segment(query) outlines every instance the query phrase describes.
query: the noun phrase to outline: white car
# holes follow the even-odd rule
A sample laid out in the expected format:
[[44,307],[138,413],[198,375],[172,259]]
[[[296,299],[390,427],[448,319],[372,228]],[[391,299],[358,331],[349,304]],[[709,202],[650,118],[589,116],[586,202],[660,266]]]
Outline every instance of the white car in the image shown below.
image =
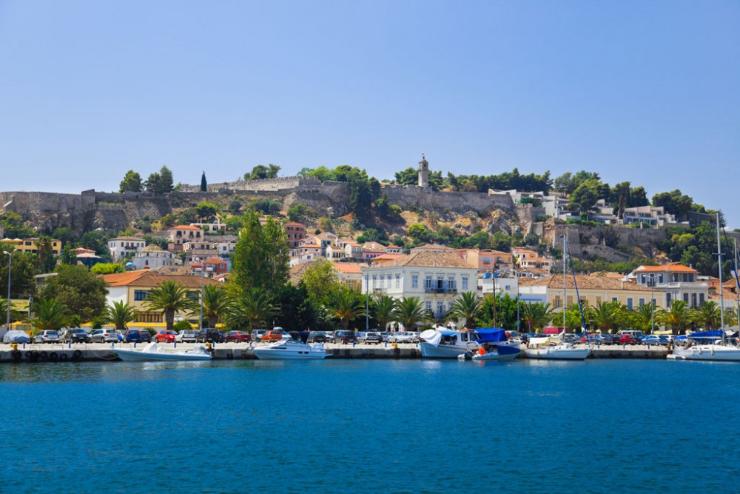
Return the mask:
[[413,332],[409,332],[403,331],[401,332],[395,332],[390,334],[388,338],[388,342],[403,343],[413,343],[418,340],[418,335]]
[[193,330],[183,330],[178,333],[175,338],[176,342],[189,343],[195,343],[198,338],[198,332]]
[[91,341],[95,343],[113,343],[121,341],[122,339],[119,332],[113,329],[94,329],[91,335]]
[[33,338],[34,343],[59,343],[61,340],[59,332],[56,330],[43,330]]

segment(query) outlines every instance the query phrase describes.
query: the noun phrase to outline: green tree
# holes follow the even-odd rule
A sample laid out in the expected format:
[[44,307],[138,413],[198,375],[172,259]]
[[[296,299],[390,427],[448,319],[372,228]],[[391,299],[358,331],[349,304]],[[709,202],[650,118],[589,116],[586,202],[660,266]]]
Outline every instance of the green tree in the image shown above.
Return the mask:
[[266,165],[259,165],[254,166],[251,172],[247,172],[244,176],[244,180],[252,180],[269,179],[276,178],[281,168],[277,165],[271,164]]
[[303,221],[305,216],[307,213],[307,209],[305,205],[300,203],[293,203],[288,209],[287,214],[288,218],[292,221],[298,222]]
[[652,301],[642,305],[629,313],[629,318],[630,326],[635,329],[640,330],[646,333],[652,331],[653,326],[657,319],[656,320],[657,313],[655,304]]
[[97,263],[90,268],[90,272],[96,275],[104,275],[116,273],[120,273],[124,272],[124,268],[121,264],[115,263]]
[[206,176],[204,170],[202,173],[200,185],[200,191],[203,192],[207,192],[208,190],[208,186]]
[[277,305],[273,303],[273,299],[264,291],[254,288],[250,288],[242,290],[238,290],[232,293],[230,303],[225,314],[225,319],[230,328],[246,328],[250,331],[256,328],[268,324],[279,309]]
[[664,208],[665,212],[676,215],[679,221],[687,219],[688,213],[692,211],[694,203],[691,197],[682,193],[678,188],[669,192],[663,192],[655,194],[652,200],[653,206],[657,207],[661,206]]
[[598,305],[588,308],[587,312],[592,325],[603,331],[617,328],[621,325],[622,307],[619,302],[603,302],[603,301],[596,304]]
[[80,318],[81,322],[89,322],[103,315],[106,307],[106,298],[107,290],[104,282],[82,265],[60,265],[57,269],[57,275],[49,278],[39,293],[40,298],[46,300],[54,299],[68,309],[71,314]]
[[229,300],[226,292],[223,287],[215,285],[206,285],[202,291],[203,315],[207,322],[209,328],[215,328],[217,324],[226,314],[229,304]]
[[464,292],[454,301],[450,310],[448,316],[464,323],[469,328],[476,328],[476,323],[481,314],[482,307],[480,298],[473,292]]
[[305,287],[308,296],[316,306],[328,306],[331,296],[339,289],[339,281],[336,272],[332,263],[325,259],[320,259],[311,263],[305,270],[300,283]]
[[141,177],[139,173],[129,169],[126,173],[119,186],[119,193],[132,192],[141,192],[143,187],[142,181]]
[[197,217],[203,221],[213,221],[215,218],[218,210],[218,206],[214,203],[209,201],[202,201],[195,206]]
[[408,167],[395,173],[395,180],[397,184],[402,185],[418,185],[418,171],[412,167]]
[[390,322],[394,321],[394,312],[396,305],[395,301],[392,297],[382,294],[378,294],[377,296],[373,297],[371,306],[372,314],[380,330],[384,332]]
[[536,302],[532,303],[528,303],[523,305],[522,319],[526,325],[529,332],[542,329],[545,326],[552,320],[553,316],[550,306],[547,303]]
[[188,290],[179,283],[172,281],[164,281],[157,287],[150,291],[149,295],[146,301],[147,308],[154,311],[158,311],[163,313],[167,329],[172,330],[175,316],[178,312],[192,312],[196,307],[194,301],[190,298]]
[[[0,297],[0,325],[1,325],[5,324],[9,302],[7,299]],[[13,315],[11,313],[11,320],[13,319]],[[12,312],[12,307],[11,310]]]
[[573,192],[570,197],[570,202],[571,206],[576,208],[582,212],[586,212],[591,209],[600,197],[600,190],[602,183],[595,179],[588,179],[580,184]]
[[15,211],[5,210],[0,216],[0,227],[4,232],[4,236],[8,238],[26,238],[33,237],[36,233],[34,229],[26,222],[23,219],[20,214],[16,213]]
[[394,320],[402,324],[406,330],[415,330],[417,323],[424,322],[431,318],[431,314],[425,310],[421,301],[415,297],[405,297],[397,301],[394,314]]
[[363,313],[363,309],[361,301],[361,296],[359,292],[347,286],[339,285],[333,294],[328,308],[331,317],[340,322],[342,329],[349,329],[349,324]]
[[248,211],[243,218],[243,225],[232,257],[233,261],[232,282],[238,289],[247,290],[255,288],[265,291],[274,300],[287,282],[289,265],[289,250],[286,234],[281,224],[269,217],[264,225],[260,224],[259,217],[255,211]]
[[51,241],[48,237],[41,237],[38,241],[38,251],[36,256],[37,264],[37,270],[41,273],[47,273],[53,271],[56,264],[56,259]]
[[719,328],[721,324],[721,313],[719,305],[713,301],[707,301],[697,309],[692,311],[692,320],[702,328],[710,330]]
[[164,166],[159,170],[161,171],[150,174],[146,182],[145,181],[146,190],[151,193],[160,195],[172,192],[174,189],[173,176],[171,171],[168,167]]
[[41,330],[54,329],[59,329],[68,324],[69,318],[69,310],[64,304],[53,298],[41,299],[36,302],[33,312],[34,316],[32,323],[34,327]]
[[280,291],[278,299],[279,312],[276,314],[275,318],[277,325],[288,328],[309,329],[318,327],[318,312],[316,307],[310,300],[305,286],[301,284],[294,286],[290,284],[286,284]]
[[674,335],[677,335],[684,332],[691,322],[691,312],[686,303],[681,300],[674,300],[669,310],[661,309],[658,314],[658,319],[660,323],[671,329]]
[[128,323],[134,321],[135,317],[134,309],[127,303],[123,301],[116,301],[106,307],[106,321],[114,324],[117,330],[126,330]]

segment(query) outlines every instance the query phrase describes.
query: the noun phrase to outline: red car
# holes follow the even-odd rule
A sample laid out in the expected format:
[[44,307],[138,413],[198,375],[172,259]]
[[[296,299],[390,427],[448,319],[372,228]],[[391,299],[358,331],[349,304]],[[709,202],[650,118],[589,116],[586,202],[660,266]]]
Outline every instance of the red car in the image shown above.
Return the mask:
[[155,342],[160,343],[174,343],[177,333],[171,330],[168,331],[164,330],[158,332],[155,336]]
[[628,333],[624,333],[620,335],[619,340],[619,344],[625,345],[629,344],[630,345],[638,344],[640,342],[631,334]]
[[228,331],[225,336],[225,341],[228,342],[243,343],[247,343],[251,341],[251,337],[249,333],[242,331]]

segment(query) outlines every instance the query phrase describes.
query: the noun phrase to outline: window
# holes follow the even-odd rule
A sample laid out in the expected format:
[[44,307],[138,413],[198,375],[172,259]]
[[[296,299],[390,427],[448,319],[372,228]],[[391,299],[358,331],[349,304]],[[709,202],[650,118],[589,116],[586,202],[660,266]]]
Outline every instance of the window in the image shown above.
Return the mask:
[[143,301],[147,299],[148,297],[149,292],[145,290],[135,290],[134,293],[134,300],[137,301]]
[[683,296],[683,300],[687,305],[689,302],[689,295],[688,293],[684,293]]
[[612,297],[612,302],[618,302],[618,298],[616,297]]
[[699,296],[699,304],[702,305],[705,303],[705,297],[703,293],[700,293]]
[[696,293],[692,293],[691,296],[691,306],[693,307],[697,307],[697,295]]
[[400,282],[401,278],[400,274],[397,273],[395,276],[395,287],[396,289],[400,289]]
[[561,307],[562,303],[561,299],[559,296],[555,296],[553,301],[553,305],[556,309],[557,308]]
[[661,284],[664,282],[664,278],[663,274],[659,274],[658,279],[658,283],[662,283]]
[[430,275],[426,275],[425,278],[425,289],[431,289],[432,287],[432,276]]
[[462,276],[462,281],[461,283],[463,292],[468,290],[468,276]]
[[438,301],[436,305],[437,315],[438,318],[441,318],[444,314],[444,303],[440,301]]
[[645,304],[645,300],[644,298],[640,298],[639,301],[639,307],[643,307]]
[[633,307],[633,300],[630,296],[628,299],[627,297],[627,308],[631,310]]
[[672,303],[672,298],[671,293],[666,293],[666,307],[670,308],[670,307]]
[[426,301],[425,303],[425,307],[427,312],[431,312],[432,308],[432,302],[430,301]]
[[412,274],[412,287],[413,289],[417,289],[418,287],[419,278],[418,274]]
[[447,288],[452,291],[456,290],[456,281],[454,276],[448,276],[448,284]]

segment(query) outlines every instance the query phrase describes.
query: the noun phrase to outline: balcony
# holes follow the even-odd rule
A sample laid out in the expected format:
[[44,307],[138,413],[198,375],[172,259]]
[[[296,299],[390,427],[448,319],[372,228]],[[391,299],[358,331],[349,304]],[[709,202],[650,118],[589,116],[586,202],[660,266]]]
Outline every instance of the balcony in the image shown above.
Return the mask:
[[449,294],[455,294],[457,293],[457,289],[453,287],[425,287],[425,293]]

